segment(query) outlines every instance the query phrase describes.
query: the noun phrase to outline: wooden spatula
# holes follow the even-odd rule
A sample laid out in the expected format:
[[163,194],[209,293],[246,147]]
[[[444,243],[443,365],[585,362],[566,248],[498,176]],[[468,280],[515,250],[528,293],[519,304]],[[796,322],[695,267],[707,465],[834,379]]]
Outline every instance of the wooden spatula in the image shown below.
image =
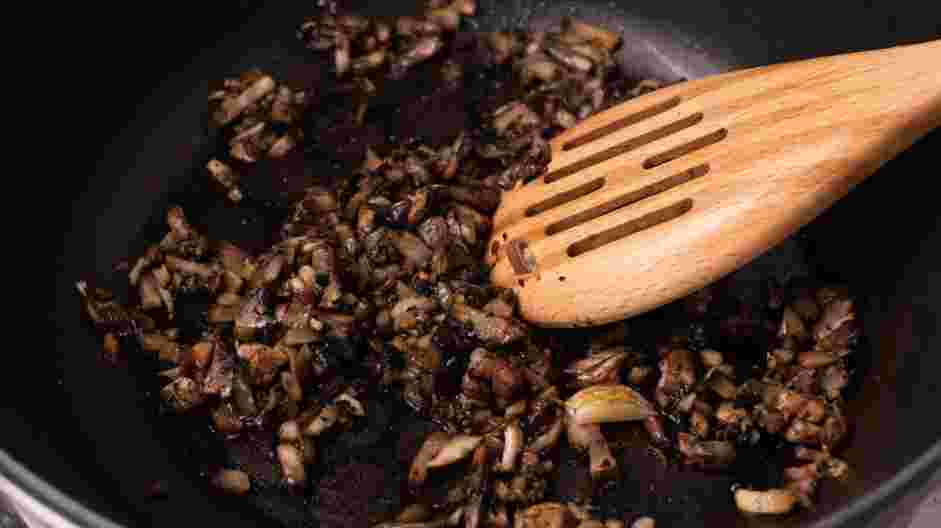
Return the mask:
[[[547,173],[536,181],[505,193],[496,214],[488,258],[495,283],[516,290],[524,318],[539,325],[561,327],[603,324],[645,312],[700,289],[745,264],[806,224],[889,160],[941,123],[941,45],[941,41],[820,58],[732,72],[667,87],[597,114],[552,140],[552,160]],[[915,182],[920,177],[935,180],[935,172],[910,175],[898,184],[933,192]]]

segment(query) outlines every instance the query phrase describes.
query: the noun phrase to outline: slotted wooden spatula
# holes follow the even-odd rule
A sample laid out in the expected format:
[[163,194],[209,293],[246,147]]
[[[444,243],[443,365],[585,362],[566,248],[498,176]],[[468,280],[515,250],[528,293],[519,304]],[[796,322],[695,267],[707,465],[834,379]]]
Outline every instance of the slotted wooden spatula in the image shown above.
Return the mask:
[[[535,324],[560,327],[598,325],[642,313],[695,291],[737,269],[805,225],[887,161],[941,123],[941,41],[806,60],[732,72],[670,86],[599,113],[551,141],[553,158],[546,174],[534,182],[505,193],[496,214],[488,257],[494,283],[517,291],[523,317]],[[918,175],[911,175],[899,185],[915,186]]]

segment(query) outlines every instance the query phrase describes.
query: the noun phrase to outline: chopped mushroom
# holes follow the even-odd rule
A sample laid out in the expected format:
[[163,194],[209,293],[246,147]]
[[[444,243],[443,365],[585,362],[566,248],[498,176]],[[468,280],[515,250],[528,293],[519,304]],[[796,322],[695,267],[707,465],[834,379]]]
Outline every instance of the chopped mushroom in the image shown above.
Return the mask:
[[658,414],[652,405],[638,392],[624,385],[596,385],[583,389],[571,397],[565,404],[572,421],[580,425],[641,420]]
[[283,479],[286,484],[294,486],[304,485],[306,481],[306,473],[304,461],[301,453],[294,445],[283,443],[276,448],[278,459],[281,465]]
[[178,412],[183,413],[188,411],[203,403],[204,399],[197,382],[190,378],[181,376],[177,378],[161,390],[161,396]]
[[505,427],[504,449],[495,471],[511,473],[515,470],[517,459],[522,451],[524,438],[522,430],[517,422],[512,422]]
[[239,470],[229,469],[219,470],[213,477],[212,481],[215,486],[227,494],[236,495],[242,495],[247,493],[250,489],[251,485],[249,477],[245,472]]
[[482,348],[477,348],[471,355],[466,375],[470,377],[468,381],[473,385],[473,378],[480,380],[488,380],[491,384],[491,389],[497,400],[498,407],[504,408],[514,401],[520,394],[524,381],[523,374],[506,360]]
[[526,337],[526,330],[522,323],[514,319],[495,316],[463,304],[456,304],[452,306],[451,315],[458,321],[470,326],[474,335],[484,344],[490,346],[500,346],[510,344]]
[[327,405],[313,418],[304,430],[304,436],[319,436],[336,424],[339,416],[339,411],[335,405]]
[[567,507],[558,503],[541,503],[529,507],[524,511],[518,512],[514,528],[575,528],[578,523],[576,519]]
[[734,493],[735,503],[739,510],[745,513],[756,514],[782,514],[790,512],[797,503],[797,498],[795,494],[789,490],[785,489],[772,489],[760,491],[743,488],[738,488]]
[[219,110],[214,117],[218,123],[223,125],[228,123],[237,117],[249,106],[259,99],[273,90],[275,86],[275,81],[269,76],[262,76],[250,84],[236,97],[224,101]]
[[227,190],[227,197],[233,202],[240,202],[244,195],[238,185],[239,177],[235,171],[228,165],[221,161],[216,159],[211,159],[207,164],[207,168],[212,178]]
[[527,448],[528,451],[539,452],[551,449],[556,445],[560,437],[564,427],[564,418],[558,415],[547,427],[543,433],[535,438]]
[[688,349],[675,349],[668,352],[660,364],[661,377],[656,390],[657,401],[661,407],[669,407],[676,399],[686,395],[687,391],[696,383],[697,375],[693,355]]
[[850,299],[833,299],[824,305],[823,312],[819,320],[814,327],[814,337],[819,340],[825,339],[832,333],[846,323],[855,319],[855,315],[853,311],[853,301]]
[[586,358],[578,360],[568,367],[566,372],[575,378],[575,382],[578,387],[586,387],[601,384],[616,384],[620,382],[618,373],[628,357],[628,353],[618,350],[596,351]]
[[482,441],[482,437],[470,435],[457,435],[448,439],[441,447],[437,454],[428,461],[427,467],[432,468],[447,466],[465,458],[471,454]]
[[423,484],[427,476],[429,464],[441,451],[448,442],[450,437],[445,433],[441,432],[435,432],[428,435],[425,440],[412,463],[408,478],[409,486],[416,488]]
[[427,504],[421,503],[414,503],[404,508],[396,518],[396,521],[402,523],[412,523],[425,521],[432,517],[433,512]]
[[702,441],[687,433],[680,433],[678,436],[678,448],[686,457],[686,463],[708,468],[724,467],[729,465],[736,459],[736,450],[734,444],[724,441]]
[[569,443],[577,448],[588,452],[590,463],[590,471],[592,478],[598,479],[610,476],[617,466],[616,461],[605,438],[602,434],[599,424],[580,424],[569,414],[565,420],[567,431],[567,436]]

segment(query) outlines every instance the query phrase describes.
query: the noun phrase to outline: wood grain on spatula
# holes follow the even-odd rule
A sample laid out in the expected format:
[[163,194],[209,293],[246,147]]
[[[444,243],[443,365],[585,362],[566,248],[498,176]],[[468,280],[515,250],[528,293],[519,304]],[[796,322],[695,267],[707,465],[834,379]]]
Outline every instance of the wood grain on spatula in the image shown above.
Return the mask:
[[808,223],[888,161],[941,123],[941,41],[819,58],[737,71],[674,85],[637,98],[594,116],[551,140],[552,160],[544,177],[504,194],[496,214],[488,258],[496,284],[516,290],[523,317],[536,324],[558,327],[598,325],[643,313],[693,292],[740,268]]

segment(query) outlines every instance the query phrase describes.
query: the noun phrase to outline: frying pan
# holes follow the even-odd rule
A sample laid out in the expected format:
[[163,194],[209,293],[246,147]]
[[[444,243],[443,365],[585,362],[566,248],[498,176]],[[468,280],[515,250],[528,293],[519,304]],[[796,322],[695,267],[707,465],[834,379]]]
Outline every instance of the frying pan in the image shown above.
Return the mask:
[[[98,164],[92,172],[71,174],[59,189],[65,195],[55,288],[56,305],[47,317],[56,334],[56,348],[16,353],[27,361],[9,375],[30,382],[3,406],[1,470],[10,481],[71,521],[84,526],[333,526],[366,526],[368,517],[394,511],[402,504],[402,470],[430,425],[416,420],[387,399],[370,403],[368,424],[325,448],[315,478],[315,498],[293,497],[261,482],[250,500],[221,498],[208,492],[204,473],[228,460],[261,465],[255,444],[224,452],[201,424],[159,415],[154,404],[155,378],[142,360],[127,368],[105,367],[98,360],[98,345],[80,321],[73,282],[81,277],[104,281],[115,262],[140,250],[155,234],[167,202],[192,203],[197,223],[224,226],[211,233],[259,240],[274,217],[242,226],[241,219],[256,216],[251,204],[236,209],[198,198],[206,177],[201,171],[213,145],[203,126],[208,81],[257,65],[313,85],[326,80],[312,70],[318,66],[292,39],[298,21],[314,12],[313,2],[260,4],[248,2],[204,2],[204,15],[176,11],[139,13],[112,7],[94,23],[81,26],[95,62],[85,70],[86,89],[74,92],[90,115],[81,129]],[[859,526],[918,485],[941,463],[941,421],[936,417],[941,367],[941,219],[933,193],[919,188],[939,174],[934,154],[941,145],[941,134],[935,131],[806,228],[729,281],[747,295],[760,277],[811,274],[848,283],[858,297],[865,340],[856,369],[851,405],[852,434],[845,456],[855,470],[847,483],[823,485],[816,509],[780,519],[748,519],[735,515],[728,486],[745,478],[755,482],[772,477],[759,458],[751,461],[749,472],[723,476],[674,469],[631,447],[624,455],[625,477],[599,494],[605,518],[652,514],[661,526]],[[480,0],[479,29],[491,29],[525,23],[541,25],[571,14],[624,31],[626,41],[622,58],[631,75],[675,81],[753,65],[923,41],[941,36],[939,5],[928,2],[753,2],[721,0],[651,2]],[[308,163],[255,178],[262,200],[284,204],[300,180],[332,169],[324,158]],[[381,133],[434,134],[441,119],[406,104],[404,116]],[[563,498],[585,478],[573,464],[562,464],[556,491]],[[408,10],[394,2],[357,2],[359,12],[391,14]],[[166,497],[153,498],[154,481],[166,490]],[[286,185],[261,185],[291,175]],[[121,47],[132,49],[133,62],[124,58]],[[437,108],[452,109],[455,103],[443,102]]]

